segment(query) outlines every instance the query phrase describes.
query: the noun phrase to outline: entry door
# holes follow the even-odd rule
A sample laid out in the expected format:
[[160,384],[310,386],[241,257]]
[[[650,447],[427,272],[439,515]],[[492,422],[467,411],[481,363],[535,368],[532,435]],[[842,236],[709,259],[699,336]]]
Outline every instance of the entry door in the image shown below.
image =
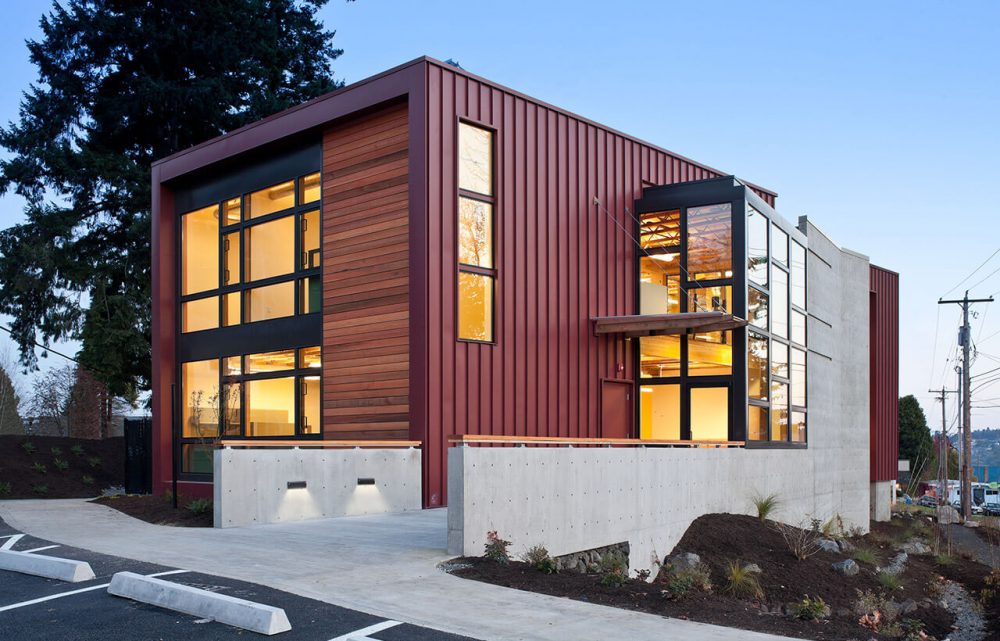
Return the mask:
[[613,380],[603,380],[602,384],[601,407],[601,437],[606,438],[632,438],[632,417],[634,410],[632,400],[633,386],[631,381]]

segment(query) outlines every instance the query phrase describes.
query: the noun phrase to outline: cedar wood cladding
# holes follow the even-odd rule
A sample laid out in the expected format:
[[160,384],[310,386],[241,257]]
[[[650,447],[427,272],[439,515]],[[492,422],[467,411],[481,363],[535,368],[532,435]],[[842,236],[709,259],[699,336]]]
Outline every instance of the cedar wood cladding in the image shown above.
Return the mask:
[[[644,182],[660,184],[706,179],[722,174],[445,65],[427,64],[427,172],[428,176],[427,285],[427,407],[424,458],[424,501],[429,507],[446,504],[447,437],[452,434],[480,434],[579,437],[599,437],[601,379],[631,379],[634,371],[628,344],[619,338],[593,335],[590,317],[634,313],[635,257],[630,212]],[[466,119],[496,130],[496,165],[495,260],[497,267],[495,322],[495,344],[462,343],[456,339],[456,250],[457,203],[456,132],[458,119]],[[618,224],[592,204],[597,196]],[[773,193],[758,192],[772,206]]]
[[870,269],[870,414],[870,473],[872,482],[898,479],[898,288],[899,275],[894,272],[872,265]]
[[408,123],[407,106],[404,102],[327,130],[323,138],[323,437],[330,439],[409,439],[409,294]]

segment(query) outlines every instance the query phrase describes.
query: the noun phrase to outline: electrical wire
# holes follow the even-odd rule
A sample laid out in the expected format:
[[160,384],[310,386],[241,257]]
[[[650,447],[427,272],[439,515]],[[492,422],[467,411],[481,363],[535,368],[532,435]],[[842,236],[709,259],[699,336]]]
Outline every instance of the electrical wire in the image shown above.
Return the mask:
[[998,248],[984,261],[980,265],[953,287],[943,294],[940,298],[943,298],[960,287],[964,283],[986,265],[995,256],[1000,252],[1000,248]]

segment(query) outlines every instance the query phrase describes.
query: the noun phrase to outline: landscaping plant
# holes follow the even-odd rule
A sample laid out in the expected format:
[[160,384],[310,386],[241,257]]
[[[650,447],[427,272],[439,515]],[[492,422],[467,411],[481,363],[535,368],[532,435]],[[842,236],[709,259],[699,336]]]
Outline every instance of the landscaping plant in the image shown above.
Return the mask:
[[766,496],[756,495],[751,499],[756,511],[758,519],[763,523],[776,511],[781,503],[776,494],[770,494]]
[[89,457],[87,460],[88,465],[92,468],[97,468],[101,466],[103,461],[98,457]]
[[194,499],[186,505],[186,509],[197,515],[205,514],[213,510],[213,503],[210,499],[201,498],[199,499]]
[[32,463],[32,469],[37,472],[41,474],[47,474],[47,469],[45,465],[39,462]]
[[92,476],[88,475],[83,475],[82,479],[82,483],[89,486],[94,484],[94,479]]
[[615,553],[608,553],[601,559],[601,569],[602,575],[600,581],[601,585],[608,587],[619,587],[625,583],[628,579],[628,566],[624,559],[619,555]]
[[33,492],[40,495],[44,495],[48,493],[49,489],[46,484],[37,484],[32,487]]
[[693,588],[706,592],[711,592],[712,588],[709,569],[703,562],[698,565],[688,568],[678,570],[668,566],[664,569],[665,575],[661,573],[664,579],[657,578],[665,585],[661,593],[669,600],[679,600],[686,596]]
[[888,590],[893,591],[898,590],[903,586],[898,576],[885,572],[879,572],[877,576],[879,584]]
[[56,457],[61,456],[63,452],[61,448],[57,446],[53,446],[50,450],[51,454]]
[[725,576],[727,583],[725,591],[738,599],[755,599],[759,600],[763,599],[764,594],[756,574],[747,568],[749,567],[738,561],[729,561]]
[[33,443],[29,441],[24,441],[21,445],[22,449],[29,454],[34,454],[37,449]]
[[878,559],[875,554],[870,548],[859,547],[853,551],[853,559],[858,562],[873,566],[878,563]]
[[9,482],[0,482],[0,496],[6,496],[11,494],[12,490],[12,484]]
[[802,561],[816,554],[820,550],[819,539],[824,538],[820,528],[821,524],[818,519],[812,519],[809,528],[797,527],[782,523],[775,523],[775,528],[781,535],[787,547],[796,559]]
[[68,462],[64,460],[56,457],[53,461],[54,466],[61,471],[66,471],[69,467]]
[[523,561],[533,568],[546,574],[556,573],[558,570],[558,566],[555,560],[549,554],[546,548],[541,545],[534,545],[527,550],[522,557]]
[[75,444],[69,449],[73,454],[79,457],[84,456],[85,452],[84,448],[79,444]]
[[503,565],[509,564],[510,558],[508,549],[512,542],[502,539],[495,530],[487,532],[487,540],[485,546],[484,557]]
[[791,609],[791,613],[795,618],[808,621],[818,621],[824,619],[828,614],[828,609],[822,598],[818,597],[814,599],[806,595],[801,601],[794,603]]

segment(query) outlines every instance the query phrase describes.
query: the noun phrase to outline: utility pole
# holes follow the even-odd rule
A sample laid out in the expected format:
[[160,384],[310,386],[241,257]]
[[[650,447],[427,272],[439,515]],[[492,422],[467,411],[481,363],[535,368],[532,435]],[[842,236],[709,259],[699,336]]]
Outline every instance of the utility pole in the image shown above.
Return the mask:
[[963,312],[963,323],[959,332],[959,343],[962,347],[963,353],[962,376],[962,442],[961,491],[961,503],[963,520],[967,521],[971,519],[971,416],[970,363],[971,331],[969,323],[969,304],[993,302],[993,298],[977,299],[970,299],[967,290],[962,300],[939,300],[939,304],[961,304]]
[[948,464],[949,442],[947,438],[946,399],[946,394],[959,392],[956,390],[947,390],[943,385],[940,391],[934,390],[928,392],[941,394],[935,399],[941,401],[941,429],[938,447],[938,504],[943,505],[947,504],[948,498]]

